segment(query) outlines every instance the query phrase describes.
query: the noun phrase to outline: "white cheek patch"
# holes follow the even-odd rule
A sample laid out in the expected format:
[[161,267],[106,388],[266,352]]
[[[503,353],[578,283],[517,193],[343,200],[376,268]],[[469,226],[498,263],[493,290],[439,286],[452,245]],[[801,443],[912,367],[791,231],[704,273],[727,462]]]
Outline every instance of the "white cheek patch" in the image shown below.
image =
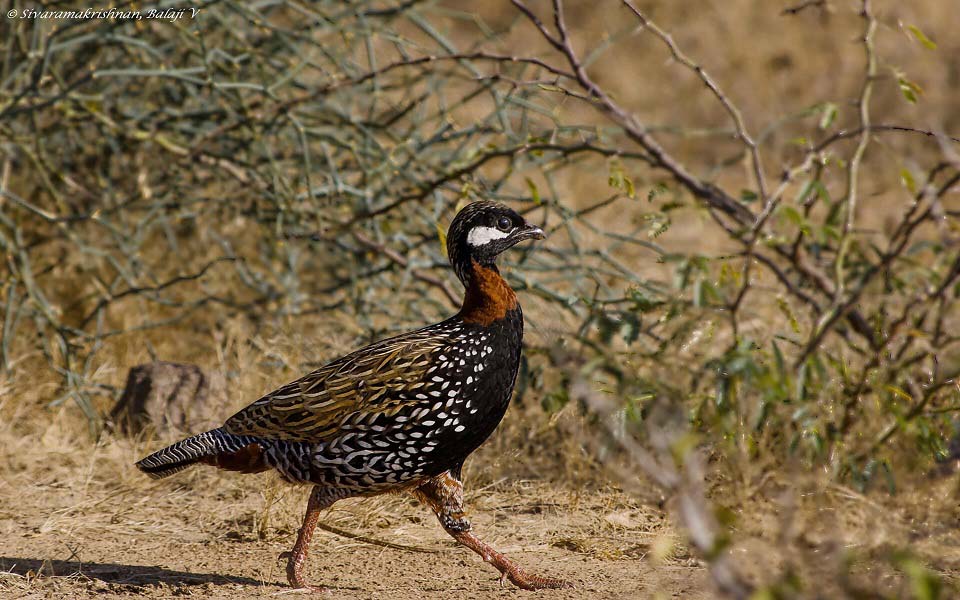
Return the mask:
[[471,229],[467,237],[467,243],[472,246],[482,246],[494,240],[502,239],[509,236],[511,232],[505,232],[493,227],[483,226],[478,226]]

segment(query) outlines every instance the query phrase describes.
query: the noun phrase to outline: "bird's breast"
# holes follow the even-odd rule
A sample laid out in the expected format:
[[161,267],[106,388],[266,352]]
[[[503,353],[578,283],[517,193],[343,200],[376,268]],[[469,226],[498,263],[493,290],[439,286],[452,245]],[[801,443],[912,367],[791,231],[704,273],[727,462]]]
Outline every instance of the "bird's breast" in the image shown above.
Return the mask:
[[436,416],[445,426],[439,437],[450,445],[453,454],[469,454],[487,439],[502,419],[509,404],[519,366],[522,338],[522,315],[518,305],[490,325],[480,326],[467,323],[468,335],[447,349],[443,355],[456,367],[451,374],[456,380],[453,384],[459,392],[442,405],[442,409]]

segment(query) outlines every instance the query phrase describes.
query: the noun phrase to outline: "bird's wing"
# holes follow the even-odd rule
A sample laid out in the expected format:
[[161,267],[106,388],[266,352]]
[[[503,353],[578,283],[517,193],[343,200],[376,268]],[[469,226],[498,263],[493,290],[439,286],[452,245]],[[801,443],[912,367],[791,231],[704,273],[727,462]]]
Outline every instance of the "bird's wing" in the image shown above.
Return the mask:
[[427,385],[427,371],[449,341],[448,337],[429,327],[375,343],[334,361],[309,374],[266,395],[229,418],[223,427],[229,433],[317,443],[334,439],[342,430],[371,428],[378,418],[388,419],[406,407],[421,402],[417,397],[420,389]]

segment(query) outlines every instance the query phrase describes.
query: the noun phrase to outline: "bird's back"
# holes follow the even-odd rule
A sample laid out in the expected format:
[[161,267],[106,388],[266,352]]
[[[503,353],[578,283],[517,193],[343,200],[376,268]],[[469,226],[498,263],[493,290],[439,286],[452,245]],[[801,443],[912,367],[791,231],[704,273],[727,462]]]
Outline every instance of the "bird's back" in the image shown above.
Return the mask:
[[518,305],[493,322],[481,324],[456,316],[431,326],[372,344],[337,360],[261,398],[226,421],[221,430],[235,437],[262,439],[265,461],[291,479],[367,493],[402,485],[455,468],[491,434],[501,420],[508,405],[518,368],[522,338],[522,315]]

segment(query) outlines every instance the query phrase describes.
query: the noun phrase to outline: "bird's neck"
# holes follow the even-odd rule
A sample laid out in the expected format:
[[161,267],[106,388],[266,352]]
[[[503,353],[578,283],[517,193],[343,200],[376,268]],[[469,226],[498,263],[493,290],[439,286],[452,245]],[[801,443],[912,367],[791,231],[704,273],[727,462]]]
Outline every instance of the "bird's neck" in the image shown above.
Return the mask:
[[471,264],[464,269],[464,282],[466,289],[463,305],[458,316],[466,322],[482,325],[489,325],[506,317],[508,311],[518,308],[518,300],[513,290],[500,274],[496,266],[492,264],[486,265],[471,260]]

